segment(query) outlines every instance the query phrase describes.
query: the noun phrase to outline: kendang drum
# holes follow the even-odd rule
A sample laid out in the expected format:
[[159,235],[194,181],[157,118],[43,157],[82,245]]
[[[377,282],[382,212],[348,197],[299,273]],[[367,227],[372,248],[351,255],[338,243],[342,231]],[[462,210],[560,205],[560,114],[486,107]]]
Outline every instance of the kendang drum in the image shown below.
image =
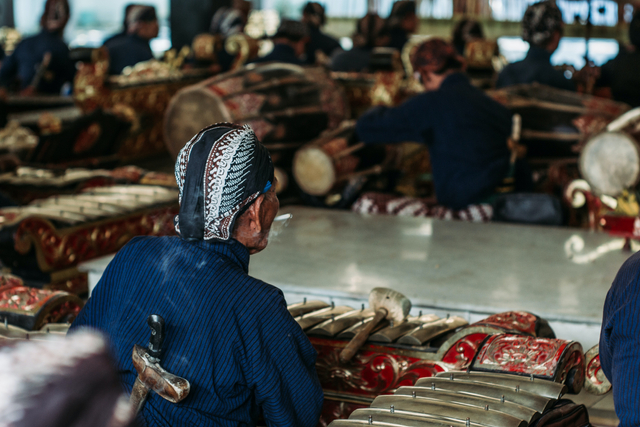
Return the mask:
[[340,197],[344,200],[348,194],[357,193],[367,178],[373,176],[380,175],[383,171],[396,168],[400,155],[401,147],[397,145],[367,145],[357,141],[355,134],[355,121],[345,121],[337,129],[326,132],[297,151],[293,161],[293,175],[297,184],[306,195],[317,197]]
[[590,185],[593,192],[599,195],[605,195],[615,197],[620,196],[624,191],[635,187],[640,179],[640,147],[637,142],[640,134],[640,107],[622,115],[607,126],[606,131],[599,134],[589,140],[582,151],[579,162],[580,170],[582,175]]
[[304,68],[296,65],[276,63],[262,65],[253,65],[218,76],[181,90],[174,96],[165,114],[164,131],[167,148],[175,157],[187,141],[205,127],[218,122],[230,122],[250,125],[257,136],[271,151],[288,148],[294,148],[318,136],[323,130],[336,128],[349,114],[344,92],[330,78],[323,68]]

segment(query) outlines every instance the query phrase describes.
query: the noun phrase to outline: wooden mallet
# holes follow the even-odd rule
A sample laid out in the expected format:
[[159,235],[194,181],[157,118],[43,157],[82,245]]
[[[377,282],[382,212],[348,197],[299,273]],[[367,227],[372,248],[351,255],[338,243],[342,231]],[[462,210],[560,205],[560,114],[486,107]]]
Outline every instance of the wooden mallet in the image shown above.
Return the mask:
[[411,304],[410,300],[400,293],[391,289],[378,287],[371,290],[369,297],[369,305],[375,312],[374,318],[363,329],[359,331],[341,352],[339,358],[342,363],[348,362],[357,352],[367,340],[373,329],[385,318],[393,321],[397,324],[405,320],[411,309]]

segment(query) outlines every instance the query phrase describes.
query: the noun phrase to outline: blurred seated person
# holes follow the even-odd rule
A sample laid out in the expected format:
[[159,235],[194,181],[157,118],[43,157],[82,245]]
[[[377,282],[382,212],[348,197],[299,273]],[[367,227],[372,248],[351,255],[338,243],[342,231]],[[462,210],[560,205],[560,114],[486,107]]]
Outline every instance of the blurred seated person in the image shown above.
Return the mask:
[[128,34],[128,27],[129,17],[132,10],[137,6],[142,6],[144,5],[135,4],[131,3],[125,6],[124,16],[123,27],[122,31],[118,33],[113,35],[105,40],[103,43],[104,46],[107,46],[123,38],[126,38]]
[[325,25],[326,21],[325,10],[323,6],[316,2],[308,2],[305,6],[302,13],[302,22],[306,25],[309,36],[309,41],[306,46],[306,55],[305,62],[312,65],[317,64],[317,51],[321,51],[328,59],[337,51],[341,50],[341,46],[337,40],[321,31],[321,27]]
[[452,45],[439,38],[433,38],[421,44],[411,58],[413,67],[426,91],[393,108],[378,106],[366,113],[357,121],[356,130],[359,140],[365,143],[396,143],[411,141],[427,144],[430,154],[435,192],[439,204],[458,211],[472,204],[488,202],[510,172],[510,151],[507,144],[511,132],[512,118],[509,110],[473,86],[463,72],[465,67],[464,61]]
[[463,19],[454,26],[452,37],[452,42],[459,55],[464,56],[467,43],[476,40],[482,40],[485,38],[481,24],[479,22],[469,19]]
[[16,47],[13,53],[3,61],[0,71],[0,93],[5,96],[7,91],[17,87],[22,95],[31,95],[35,93],[48,94],[60,94],[62,88],[65,83],[73,81],[75,74],[75,67],[70,57],[68,47],[63,40],[62,36],[70,15],[70,10],[67,0],[47,0],[44,12],[40,21],[41,31],[36,35],[24,39]]
[[109,54],[109,73],[113,75],[121,74],[124,69],[129,66],[133,66],[140,62],[148,61],[154,58],[150,45],[150,40],[158,36],[159,26],[155,8],[152,6],[145,6],[137,5],[132,8],[128,17],[127,32],[127,36],[120,38],[105,46]]
[[529,84],[535,82],[560,89],[575,91],[575,83],[571,80],[566,78],[562,72],[554,68],[550,59],[558,46],[562,37],[564,25],[561,12],[555,2],[551,0],[545,0],[529,6],[525,12],[522,23],[522,39],[530,44],[530,48],[524,60],[507,65],[498,76],[496,87],[501,88],[521,84]]
[[283,19],[276,33],[273,38],[274,48],[268,55],[253,60],[252,63],[277,62],[299,65],[305,65],[301,58],[305,50],[305,46],[309,39],[306,26],[302,22],[291,20]]
[[621,47],[619,54],[613,59],[604,64],[601,68],[600,76],[596,83],[596,86],[605,87],[610,87],[613,98],[617,101],[626,103],[633,107],[640,107],[640,10],[634,14],[634,15],[629,27],[629,38],[631,43],[629,46]]
[[409,0],[403,0],[395,2],[387,22],[387,26],[389,30],[390,41],[388,47],[394,48],[401,52],[404,46],[409,39],[411,35],[417,31],[419,23],[416,11],[416,2]]
[[338,51],[332,58],[330,67],[332,71],[345,72],[360,72],[367,71],[370,62],[372,51],[375,47],[385,46],[389,41],[388,33],[385,28],[385,21],[375,13],[369,13],[357,22],[356,32],[353,37],[353,48],[348,51]]
[[224,42],[227,38],[237,34],[243,33],[252,7],[251,2],[244,0],[234,0],[231,7],[222,7],[217,10],[212,19],[210,30],[211,34],[219,36],[222,40],[221,49],[216,49],[216,56],[222,72],[227,71],[231,68],[235,57],[228,53],[224,47]]

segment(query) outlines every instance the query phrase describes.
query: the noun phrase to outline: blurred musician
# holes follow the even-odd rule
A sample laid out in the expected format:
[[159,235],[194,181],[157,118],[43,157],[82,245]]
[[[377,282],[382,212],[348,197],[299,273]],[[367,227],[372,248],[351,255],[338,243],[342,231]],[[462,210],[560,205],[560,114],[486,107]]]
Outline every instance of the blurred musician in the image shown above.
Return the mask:
[[307,27],[309,35],[309,41],[306,46],[306,64],[317,64],[317,51],[321,51],[328,59],[337,51],[342,49],[339,43],[335,38],[329,36],[321,31],[321,27],[325,25],[326,19],[324,6],[316,2],[308,2],[303,9],[302,16],[302,21]]
[[279,208],[273,164],[267,150],[248,127],[222,124],[208,127],[195,136],[180,152],[176,164],[176,177],[180,192],[180,210],[175,219],[177,237],[136,237],[121,250],[108,267],[71,329],[87,326],[103,331],[111,340],[121,379],[127,391],[131,390],[137,375],[131,360],[132,345],[148,341],[147,316],[156,313],[164,318],[166,326],[162,365],[168,371],[191,382],[191,393],[181,404],[175,405],[154,394],[150,396],[141,413],[146,426],[255,426],[261,413],[269,426],[316,427],[323,402],[323,394],[315,369],[316,352],[300,327],[289,314],[281,290],[248,275],[249,257],[267,247],[270,228]]
[[427,91],[394,108],[376,107],[361,117],[356,124],[357,137],[365,143],[397,143],[407,141],[423,142],[429,146],[436,196],[439,204],[455,210],[463,209],[469,205],[488,201],[509,173],[510,152],[506,144],[511,128],[511,114],[505,107],[488,97],[480,90],[472,86],[463,72],[464,60],[457,53],[452,45],[441,39],[434,38],[420,44],[412,58],[412,64]]
[[530,5],[527,9],[522,20],[522,38],[531,45],[525,58],[521,61],[507,65],[500,74],[495,87],[500,88],[520,84],[525,84],[534,82],[566,90],[575,90],[575,83],[565,77],[563,73],[553,67],[550,61],[551,56],[558,46],[562,37],[564,25],[561,12],[555,2],[551,0],[546,0]]
[[60,94],[63,85],[68,82],[72,82],[75,74],[75,67],[69,56],[69,50],[62,38],[64,30],[69,18],[70,12],[67,0],[47,0],[44,12],[40,20],[41,32],[34,36],[26,38],[19,43],[12,54],[3,61],[0,71],[0,95],[6,95],[7,90],[11,89],[16,83],[22,95],[30,95],[35,93],[52,94]]
[[150,45],[150,40],[158,36],[159,26],[155,8],[151,6],[134,5],[131,9],[127,17],[128,22],[127,27],[127,35],[117,39],[105,46],[109,53],[109,74],[121,74],[124,68],[135,65],[135,64],[153,59],[153,54]]
[[402,0],[394,3],[389,17],[387,21],[387,25],[389,30],[390,40],[388,47],[394,48],[401,52],[404,46],[412,34],[416,32],[418,28],[419,22],[416,12],[416,3],[411,0]]
[[452,42],[458,53],[460,55],[464,56],[467,43],[471,41],[484,39],[484,33],[481,25],[479,22],[469,19],[463,19],[455,25],[452,36]]
[[612,385],[615,410],[620,422],[619,427],[640,426],[640,407],[638,403],[640,399],[640,348],[637,329],[640,324],[640,251],[630,257],[622,266],[606,296],[599,345],[599,351],[602,370]]
[[[244,0],[234,0],[231,7],[222,7],[217,10],[212,19],[210,30],[211,34],[220,36],[223,41],[220,45],[224,46],[224,40],[229,37],[243,32],[247,22],[252,6],[251,2]],[[227,52],[223,47],[215,53],[222,71],[228,71],[232,65],[235,57]]]
[[384,46],[389,43],[388,31],[386,31],[384,20],[376,14],[370,13],[357,22],[356,32],[353,37],[353,48],[348,51],[341,51],[336,53],[332,58],[330,69],[334,71],[347,72],[359,72],[366,71],[370,61],[372,50],[376,47]]
[[601,74],[596,84],[598,86],[610,87],[613,98],[617,101],[624,102],[634,107],[640,107],[640,11],[635,13],[629,27],[629,37],[631,45],[626,47],[622,47],[617,57],[603,65],[601,69]]
[[137,4],[129,4],[125,6],[124,17],[123,27],[122,31],[118,33],[113,35],[105,40],[103,43],[104,46],[107,46],[116,42],[123,38],[126,38],[128,34],[129,19],[131,11],[137,6],[142,6]]
[[286,63],[300,65],[305,65],[301,58],[305,51],[305,47],[309,39],[307,28],[302,22],[291,20],[283,19],[276,33],[273,38],[274,47],[271,53],[263,57],[258,58],[252,61],[253,63],[274,62]]

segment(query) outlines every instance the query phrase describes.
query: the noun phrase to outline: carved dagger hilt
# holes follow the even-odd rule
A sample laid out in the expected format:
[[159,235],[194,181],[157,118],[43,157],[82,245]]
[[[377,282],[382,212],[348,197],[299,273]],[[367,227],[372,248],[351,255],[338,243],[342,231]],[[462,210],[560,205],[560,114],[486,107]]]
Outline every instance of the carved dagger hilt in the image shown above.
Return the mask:
[[148,352],[150,356],[154,358],[159,360],[162,355],[162,347],[165,336],[165,324],[164,320],[161,316],[153,314],[148,317],[147,322],[151,330],[151,336],[150,341],[148,347]]

